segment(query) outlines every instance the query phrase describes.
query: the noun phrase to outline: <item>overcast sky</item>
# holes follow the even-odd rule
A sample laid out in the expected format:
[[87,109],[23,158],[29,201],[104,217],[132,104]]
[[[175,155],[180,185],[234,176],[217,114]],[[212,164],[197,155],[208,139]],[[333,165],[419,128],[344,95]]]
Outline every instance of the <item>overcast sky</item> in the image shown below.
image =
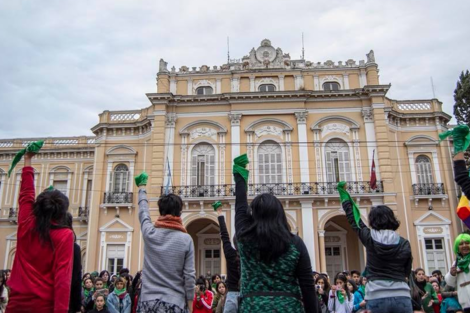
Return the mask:
[[227,59],[226,37],[230,36],[231,58],[241,58],[265,38],[269,38],[275,48],[279,47],[294,59],[301,55],[301,33],[304,32],[306,59],[314,62],[360,60],[373,48],[380,71],[380,83],[393,85],[388,96],[395,99],[428,99],[433,97],[430,76],[434,81],[436,97],[442,101],[446,112],[452,114],[453,91],[460,72],[470,68],[470,28],[469,23],[470,1],[414,1],[404,0],[382,1],[363,1],[307,0],[303,1],[203,0],[146,1],[128,0],[73,1],[1,0],[0,8],[0,138],[92,135],[90,130],[98,121],[98,114],[104,110],[140,109],[151,105],[144,94],[156,91],[155,78],[160,57],[176,68],[181,66],[222,65]]

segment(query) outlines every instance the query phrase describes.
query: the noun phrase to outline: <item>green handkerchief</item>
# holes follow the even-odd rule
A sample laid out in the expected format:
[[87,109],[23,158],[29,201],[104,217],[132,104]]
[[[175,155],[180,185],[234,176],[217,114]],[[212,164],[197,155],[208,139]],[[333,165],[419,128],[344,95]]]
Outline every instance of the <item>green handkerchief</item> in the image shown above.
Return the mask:
[[238,165],[244,168],[246,168],[246,166],[249,162],[249,160],[246,153],[244,154],[239,156],[234,159],[234,164]]
[[144,170],[141,174],[135,177],[135,182],[138,187],[143,186],[141,185],[146,185],[148,180],[148,175]]
[[454,154],[458,154],[457,153],[466,151],[470,145],[470,130],[468,126],[466,125],[459,125],[454,128],[453,129],[440,134],[439,135],[440,140],[438,141],[441,141],[450,136],[454,137],[453,138]]
[[44,141],[40,140],[40,141],[33,142],[27,145],[27,147],[19,151],[15,156],[12,162],[8,171],[8,177],[10,177],[11,173],[14,168],[20,161],[25,154],[29,152],[37,154],[44,144]]
[[239,166],[241,165],[234,164],[233,167],[233,174],[237,173],[241,175],[247,184],[248,184],[249,174],[249,170],[245,169],[246,168]]
[[338,183],[337,188],[338,192],[339,192],[341,204],[342,203],[346,201],[350,201],[352,205],[353,209],[354,219],[358,228],[360,228],[359,222],[360,220],[360,211],[357,205],[353,200],[350,195],[345,189],[346,183],[347,182],[343,181]]
[[215,212],[220,206],[221,208],[222,204],[220,201],[218,201],[214,203],[213,202],[212,206],[214,209]]

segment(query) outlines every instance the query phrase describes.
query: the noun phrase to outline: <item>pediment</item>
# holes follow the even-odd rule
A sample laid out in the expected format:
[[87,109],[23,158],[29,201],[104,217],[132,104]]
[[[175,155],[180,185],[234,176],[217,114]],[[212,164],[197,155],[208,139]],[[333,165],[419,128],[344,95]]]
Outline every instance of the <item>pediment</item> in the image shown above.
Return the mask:
[[132,231],[134,230],[133,227],[132,227],[120,219],[118,218],[116,218],[106,224],[100,228],[100,231],[104,232],[113,231]]
[[429,212],[420,217],[417,221],[414,222],[414,225],[418,226],[437,225],[447,225],[451,224],[451,221],[445,218],[439,214],[433,211],[429,211]]

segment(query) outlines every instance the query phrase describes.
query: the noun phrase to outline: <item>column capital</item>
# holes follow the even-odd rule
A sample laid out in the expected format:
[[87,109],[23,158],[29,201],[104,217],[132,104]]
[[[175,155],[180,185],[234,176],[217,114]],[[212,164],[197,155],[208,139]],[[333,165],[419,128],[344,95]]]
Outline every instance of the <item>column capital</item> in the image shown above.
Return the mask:
[[307,116],[308,116],[308,112],[307,111],[304,111],[300,112],[295,112],[295,114],[297,121],[298,124],[306,124]]
[[176,124],[177,117],[176,113],[167,113],[165,117],[166,125],[166,127],[175,127],[175,122]]
[[229,117],[232,126],[238,126],[240,125],[241,117],[242,119],[242,114],[238,113],[233,113],[235,114],[230,113],[228,117]]
[[324,237],[326,232],[325,230],[318,230],[318,233],[320,237]]
[[362,108],[361,112],[364,119],[364,122],[373,122],[373,108],[369,107],[366,107]]

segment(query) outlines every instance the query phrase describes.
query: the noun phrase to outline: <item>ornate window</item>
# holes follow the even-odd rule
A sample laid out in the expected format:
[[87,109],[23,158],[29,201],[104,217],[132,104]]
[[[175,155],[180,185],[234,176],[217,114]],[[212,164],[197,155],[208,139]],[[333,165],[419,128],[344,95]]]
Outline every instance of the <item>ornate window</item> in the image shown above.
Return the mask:
[[332,139],[326,144],[325,149],[326,170],[327,178],[327,182],[351,181],[351,173],[350,158],[349,147],[345,141],[338,139]]
[[213,93],[213,88],[209,86],[201,86],[203,87],[198,87],[196,90],[196,94],[199,95],[212,95]]
[[431,162],[429,157],[424,155],[419,155],[416,159],[416,168],[417,178],[418,184],[431,184],[434,182],[432,173],[432,169]]
[[194,186],[215,185],[215,150],[213,146],[205,143],[201,143],[196,145],[192,150],[191,155],[191,185]]
[[108,244],[107,247],[107,269],[110,273],[111,274],[118,274],[120,270],[124,267],[125,249],[125,245]]
[[269,184],[282,183],[282,150],[280,145],[277,142],[269,140],[262,143],[259,147],[257,152],[258,162],[258,179],[259,183],[264,184]]
[[340,90],[340,86],[339,83],[335,82],[325,82],[323,85],[323,90],[328,91],[336,91]]
[[124,164],[120,164],[115,167],[115,168],[112,174],[112,178],[110,181],[112,185],[110,189],[110,191],[117,193],[127,192],[128,190],[129,178],[129,172],[128,167]]
[[258,90],[261,92],[271,92],[276,91],[276,89],[275,85],[271,84],[263,84],[259,86]]

